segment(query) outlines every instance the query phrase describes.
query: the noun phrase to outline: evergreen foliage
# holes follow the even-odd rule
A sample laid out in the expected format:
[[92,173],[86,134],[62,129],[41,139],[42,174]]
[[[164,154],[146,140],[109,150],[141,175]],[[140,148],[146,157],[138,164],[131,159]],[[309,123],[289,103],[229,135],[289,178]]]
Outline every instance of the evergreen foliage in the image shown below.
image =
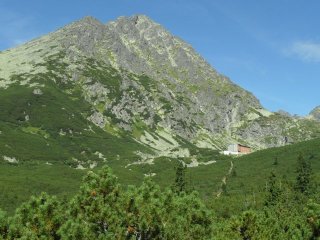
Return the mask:
[[15,214],[9,221],[10,225],[8,233],[8,239],[18,239],[22,238],[31,239],[59,239],[57,232],[65,220],[62,210],[63,210],[60,202],[54,197],[50,196],[43,192],[39,197],[33,197],[26,203],[22,204],[22,206],[18,208]]
[[8,219],[1,211],[0,216],[0,224],[1,236],[5,239],[211,239],[213,218],[212,213],[200,199],[197,193],[188,193],[182,192],[178,194],[169,189],[162,190],[148,177],[140,187],[129,187],[126,191],[122,188],[109,168],[106,167],[96,173],[90,171],[85,178],[80,190],[70,202],[60,202],[55,198],[44,193],[37,197],[33,197],[19,208],[14,215]]
[[[124,239],[128,240],[171,239],[215,239],[219,240],[230,239],[279,239],[320,239],[320,204],[318,196],[310,191],[309,186],[313,185],[315,179],[311,179],[311,169],[302,156],[298,157],[297,179],[280,178],[274,171],[270,173],[265,186],[261,185],[261,190],[264,194],[263,205],[252,205],[248,204],[239,212],[231,213],[221,215],[218,211],[222,203],[226,210],[234,199],[238,204],[242,203],[230,193],[222,195],[221,199],[209,200],[205,203],[197,192],[186,191],[185,173],[186,169],[182,164],[176,167],[176,176],[172,188],[162,188],[153,181],[151,177],[146,177],[141,186],[133,186],[123,187],[108,166],[96,172],[88,171],[79,190],[71,200],[62,201],[53,196],[43,193],[21,205],[11,217],[0,211],[0,239],[80,239]],[[308,177],[308,181],[301,181],[303,189],[308,189],[308,196],[297,187],[298,179],[307,179],[300,177],[303,173]],[[241,179],[242,175],[240,173],[235,180]]]
[[281,190],[279,186],[277,184],[277,178],[274,172],[271,172],[267,183],[266,184],[266,198],[265,205],[268,206],[272,206],[276,204],[279,200],[279,198],[281,194]]
[[315,202],[314,200],[310,200],[310,201],[308,204],[306,209],[307,211],[308,222],[311,227],[312,231],[312,237],[309,239],[319,239],[320,237],[320,204]]
[[301,193],[306,195],[310,194],[311,188],[311,178],[312,172],[311,163],[308,161],[300,154],[297,161],[297,167],[296,171],[297,175],[296,179],[296,183],[295,187],[297,191],[301,192]]
[[185,175],[186,171],[186,167],[183,163],[179,161],[177,168],[176,166],[176,171],[175,182],[173,188],[176,193],[186,192],[186,180]]

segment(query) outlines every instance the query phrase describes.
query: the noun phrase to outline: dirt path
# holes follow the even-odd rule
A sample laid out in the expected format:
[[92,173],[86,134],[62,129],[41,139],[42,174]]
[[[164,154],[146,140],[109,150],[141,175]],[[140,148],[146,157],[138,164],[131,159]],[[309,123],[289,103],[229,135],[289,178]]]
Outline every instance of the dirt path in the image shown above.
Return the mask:
[[223,191],[223,185],[226,185],[227,183],[228,176],[230,176],[232,172],[234,166],[232,161],[230,161],[230,167],[226,175],[222,178],[222,182],[218,191],[216,195],[216,198],[220,198],[221,195]]

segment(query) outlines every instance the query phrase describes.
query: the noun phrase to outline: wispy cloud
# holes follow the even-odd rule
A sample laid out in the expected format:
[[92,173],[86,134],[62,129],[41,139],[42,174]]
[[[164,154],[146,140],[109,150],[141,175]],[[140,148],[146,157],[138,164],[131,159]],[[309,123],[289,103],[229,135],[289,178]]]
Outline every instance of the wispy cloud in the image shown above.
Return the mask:
[[292,44],[292,45],[284,51],[287,55],[294,56],[296,56],[305,61],[314,62],[320,62],[320,42],[318,43],[311,41],[297,41],[293,43]]

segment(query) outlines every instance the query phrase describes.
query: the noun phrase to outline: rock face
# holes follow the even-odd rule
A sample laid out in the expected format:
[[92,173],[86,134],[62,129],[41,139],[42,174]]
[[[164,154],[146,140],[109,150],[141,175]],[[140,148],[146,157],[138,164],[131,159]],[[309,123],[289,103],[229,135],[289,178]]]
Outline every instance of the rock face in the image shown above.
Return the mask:
[[315,119],[318,120],[320,120],[320,106],[318,106],[312,110],[309,115],[310,116]]
[[252,94],[233,83],[227,77],[220,74],[212,67],[187,43],[171,34],[160,25],[143,15],[138,15],[131,17],[121,17],[114,21],[104,24],[91,17],[86,17],[52,33],[13,49],[0,53],[0,88],[8,88],[17,84],[38,89],[37,93],[48,84],[47,80],[58,85],[66,95],[76,91],[91,105],[91,112],[83,113],[83,117],[106,131],[129,135],[144,145],[162,147],[161,139],[174,148],[187,142],[200,147],[222,149],[231,142],[239,142],[257,148],[262,148],[283,145],[285,136],[296,141],[312,138],[314,130],[320,126],[316,121],[304,119],[298,120],[286,115],[267,111]]

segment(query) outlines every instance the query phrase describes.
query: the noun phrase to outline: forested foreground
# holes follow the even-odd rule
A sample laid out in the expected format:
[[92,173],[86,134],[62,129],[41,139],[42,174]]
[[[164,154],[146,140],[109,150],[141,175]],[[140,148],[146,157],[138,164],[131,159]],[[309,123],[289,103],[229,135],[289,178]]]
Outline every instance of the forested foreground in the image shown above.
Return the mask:
[[[122,187],[115,176],[107,166],[97,172],[88,172],[79,191],[71,201],[60,200],[45,193],[32,198],[18,208],[13,216],[7,216],[4,212],[0,212],[0,230],[2,239],[161,239],[280,239],[320,239],[320,201],[318,197],[316,184],[312,179],[312,170],[309,162],[300,156],[297,161],[296,177],[294,182],[282,181],[272,172],[267,180],[264,192],[264,204],[260,207],[256,207],[232,216],[223,216],[217,213],[217,206],[210,200],[205,203],[201,200],[197,193],[188,189],[184,176],[185,169],[181,165],[176,168],[176,180],[169,188],[162,189],[152,181],[150,177],[145,179],[144,183],[139,187]],[[226,206],[228,201],[224,198]]]

